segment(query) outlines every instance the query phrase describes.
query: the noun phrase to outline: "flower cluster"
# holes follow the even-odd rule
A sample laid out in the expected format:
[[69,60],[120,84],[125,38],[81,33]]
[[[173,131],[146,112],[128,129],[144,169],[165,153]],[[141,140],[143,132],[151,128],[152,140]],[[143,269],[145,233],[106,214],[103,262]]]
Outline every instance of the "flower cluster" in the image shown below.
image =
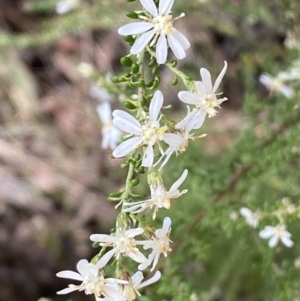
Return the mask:
[[295,90],[289,85],[286,83],[290,83],[300,79],[300,61],[296,59],[292,64],[290,68],[286,71],[282,71],[278,73],[275,77],[267,73],[262,74],[259,78],[259,81],[270,90],[271,93],[274,94],[280,93],[286,97],[287,98],[292,98],[295,94]]
[[280,223],[275,226],[266,225],[264,229],[259,232],[259,237],[263,239],[269,239],[269,247],[272,248],[276,246],[280,240],[286,247],[292,247],[294,244],[291,238],[291,233],[287,231],[285,223],[286,219],[292,215],[298,217],[300,216],[300,209],[294,205],[290,203],[288,199],[284,198],[281,203],[281,206],[275,210],[271,212],[265,212],[260,210],[252,211],[248,208],[244,207],[240,209],[240,213],[245,219],[246,223],[250,226],[254,228],[258,227],[260,222],[264,219],[270,218],[272,219],[277,218]]
[[[177,155],[185,151],[190,141],[206,135],[195,135],[204,122],[206,116],[214,117],[219,107],[227,98],[220,95],[217,91],[227,69],[226,61],[221,72],[213,85],[210,72],[205,68],[200,69],[201,81],[194,81],[176,68],[176,62],[167,62],[169,46],[177,59],[183,59],[190,44],[185,36],[172,26],[174,21],[184,16],[184,13],[174,19],[171,12],[174,0],[140,0],[144,10],[126,14],[141,21],[122,26],[118,31],[132,47],[129,55],[120,59],[123,66],[131,68],[129,73],[111,78],[113,83],[123,83],[127,88],[137,88],[137,92],[123,99],[125,107],[134,112],[135,116],[123,110],[115,110],[111,112],[111,101],[110,94],[98,85],[91,88],[90,96],[100,101],[97,110],[102,123],[102,148],[112,148],[114,158],[128,157],[121,166],[128,169],[125,185],[118,192],[109,194],[110,201],[119,201],[115,208],[120,208],[115,227],[111,234],[91,234],[90,239],[95,247],[101,247],[100,252],[90,261],[80,260],[77,266],[78,272],[68,271],[59,272],[56,276],[81,281],[79,285],[70,284],[68,288],[58,292],[58,294],[66,294],[77,290],[94,295],[97,301],[133,301],[139,294],[140,289],[159,280],[162,274],[157,270],[151,278],[143,282],[143,273],[147,268],[151,273],[157,268],[160,257],[167,257],[171,250],[171,217],[164,217],[161,228],[156,229],[147,223],[145,216],[149,211],[154,221],[160,210],[170,209],[173,200],[180,197],[188,191],[181,188],[188,175],[188,169],[183,169],[175,182],[167,189],[164,183],[161,170],[169,161],[173,154]],[[187,90],[178,92],[178,98],[187,105],[187,115],[177,122],[165,115],[167,108],[163,106],[164,98],[162,91],[158,89],[160,79],[157,74],[160,64],[166,64],[176,76],[181,78]],[[132,190],[140,182],[138,177],[146,172],[150,193],[148,197],[137,194]],[[87,64],[81,64],[78,71],[85,77],[94,77],[96,71]],[[115,267],[115,278],[105,278],[105,267],[109,264]],[[153,78],[148,82],[144,75],[147,64],[152,70]],[[133,261],[137,266],[135,271],[131,271],[126,265],[127,260]],[[121,132],[127,133],[119,143]],[[146,64],[148,55],[150,63]]]

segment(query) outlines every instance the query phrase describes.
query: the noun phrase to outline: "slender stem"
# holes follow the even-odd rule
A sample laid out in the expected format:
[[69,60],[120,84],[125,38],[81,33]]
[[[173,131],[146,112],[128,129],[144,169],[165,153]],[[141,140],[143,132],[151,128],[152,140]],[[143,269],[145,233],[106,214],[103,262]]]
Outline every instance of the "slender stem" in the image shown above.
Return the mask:
[[[194,81],[189,77],[181,71],[176,68],[171,62],[167,61],[165,64],[169,69],[181,79],[186,87],[189,91],[197,91],[196,88]],[[147,47],[147,51],[154,57],[156,57],[156,55],[154,51],[149,47]]]

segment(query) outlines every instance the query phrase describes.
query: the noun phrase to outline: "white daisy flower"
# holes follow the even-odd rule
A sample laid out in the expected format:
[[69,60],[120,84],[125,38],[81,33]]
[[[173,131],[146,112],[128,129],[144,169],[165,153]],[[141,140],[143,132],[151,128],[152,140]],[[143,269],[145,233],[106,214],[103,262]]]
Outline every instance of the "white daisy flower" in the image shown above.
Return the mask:
[[179,17],[175,18],[171,15],[171,10],[175,0],[169,0],[159,1],[159,7],[157,8],[153,0],[139,0],[149,15],[142,18],[145,22],[135,22],[123,26],[117,31],[121,35],[141,35],[137,38],[130,51],[133,54],[138,54],[150,43],[151,47],[156,43],[156,58],[158,64],[163,64],[166,62],[168,50],[168,45],[169,45],[177,59],[182,59],[186,57],[185,51],[190,47],[190,43],[184,35],[173,27],[173,22],[178,19],[184,16],[183,12]]
[[188,115],[181,122],[176,124],[175,127],[179,130],[176,134],[174,133],[169,133],[165,134],[164,142],[169,145],[168,149],[164,152],[160,158],[155,164],[154,166],[158,165],[164,158],[164,160],[159,169],[160,171],[168,161],[173,153],[184,152],[188,145],[189,140],[194,140],[198,138],[202,138],[206,136],[205,134],[198,136],[194,136],[194,133],[190,133],[193,129],[197,129],[201,127],[205,119],[206,112],[202,111],[195,111],[196,115],[191,115],[189,107],[188,108]]
[[185,180],[188,174],[188,170],[186,169],[181,176],[171,187],[168,192],[162,183],[154,186],[150,185],[151,194],[151,198],[147,200],[143,201],[136,202],[130,203],[132,202],[124,202],[123,205],[128,208],[123,209],[124,212],[139,213],[144,211],[145,209],[154,207],[153,215],[153,219],[155,219],[158,209],[163,208],[169,209],[171,205],[170,200],[177,198],[181,196],[187,192],[187,190],[179,191],[180,186]]
[[260,212],[259,211],[253,212],[249,209],[244,207],[240,209],[241,216],[242,215],[244,217],[247,223],[248,224],[252,227],[256,228],[258,226],[261,216]]
[[277,225],[276,227],[268,226],[266,226],[263,230],[259,232],[259,236],[264,239],[270,239],[269,242],[269,247],[273,248],[274,247],[278,244],[279,240],[286,246],[291,248],[294,244],[292,240],[290,239],[291,237],[291,233],[287,231],[284,225]]
[[214,85],[212,85],[211,75],[209,71],[205,68],[201,68],[200,73],[203,81],[198,81],[195,83],[197,91],[196,92],[184,91],[179,92],[178,96],[181,101],[187,104],[191,104],[197,106],[194,110],[187,115],[186,119],[183,123],[178,125],[178,127],[183,127],[184,123],[188,122],[192,119],[200,120],[195,124],[195,129],[201,127],[205,117],[206,112],[210,118],[215,116],[217,112],[215,108],[220,106],[221,103],[227,100],[227,97],[221,98],[217,98],[221,93],[215,94],[224,76],[227,69],[227,61],[224,62],[224,67],[219,75],[216,80]]
[[117,158],[123,157],[132,151],[142,146],[146,146],[143,157],[142,162],[142,166],[149,167],[153,166],[154,156],[154,152],[153,147],[157,144],[161,151],[161,148],[159,142],[164,140],[165,132],[167,130],[167,126],[160,127],[160,119],[159,115],[163,102],[163,95],[161,91],[156,91],[150,104],[149,111],[149,116],[145,116],[144,120],[141,123],[131,115],[124,111],[118,110],[113,111],[113,123],[117,128],[135,136],[121,143],[113,152],[113,156]]
[[142,254],[136,246],[138,244],[140,244],[140,241],[135,241],[134,237],[143,233],[145,231],[141,228],[134,228],[136,229],[131,229],[124,231],[118,231],[110,235],[102,234],[92,234],[90,237],[91,240],[100,243],[100,246],[107,247],[112,247],[113,249],[107,253],[107,257],[111,258],[115,255],[118,259],[121,255],[121,254],[129,257],[133,260],[139,263],[146,261],[146,257]]
[[59,14],[64,14],[76,8],[81,4],[81,0],[61,0],[57,3],[56,8],[56,12]]
[[144,249],[153,249],[148,258],[148,261],[143,263],[139,265],[139,269],[142,270],[146,268],[148,266],[152,264],[151,272],[155,267],[161,254],[162,254],[166,257],[171,250],[170,245],[171,242],[169,238],[171,231],[171,220],[169,217],[165,217],[163,222],[163,226],[161,229],[157,229],[154,234],[154,235],[151,240],[147,241],[145,241]]
[[128,284],[128,281],[111,278],[104,278],[103,272],[102,268],[106,265],[108,257],[103,257],[98,263],[97,265],[90,263],[84,259],[79,261],[77,265],[77,269],[79,273],[67,270],[56,273],[57,277],[71,279],[83,282],[79,285],[70,284],[69,287],[57,292],[57,294],[67,294],[77,290],[82,291],[84,290],[86,295],[94,294],[96,299],[101,296],[104,296],[110,299],[118,301],[125,301],[125,298],[117,289],[110,285],[110,283],[124,284]]
[[113,125],[112,120],[112,116],[110,103],[106,102],[103,103],[97,106],[97,111],[102,123],[102,140],[101,147],[104,149],[110,148],[111,149],[115,149],[121,137],[121,131]]
[[129,281],[128,285],[124,286],[123,294],[124,294],[127,300],[128,301],[132,301],[136,299],[136,296],[140,296],[140,294],[138,290],[140,289],[156,282],[161,278],[161,273],[157,270],[154,275],[150,278],[143,282],[142,281],[144,278],[143,274],[141,271],[137,271],[131,278],[129,277],[128,281]]
[[285,84],[285,80],[286,82],[295,78],[291,78],[291,74],[290,74],[286,72],[279,72],[277,76],[275,77],[274,77],[267,73],[263,74],[259,77],[259,81],[270,90],[271,93],[280,93],[284,95],[284,96],[288,98],[292,98],[294,96],[295,92],[293,89]]

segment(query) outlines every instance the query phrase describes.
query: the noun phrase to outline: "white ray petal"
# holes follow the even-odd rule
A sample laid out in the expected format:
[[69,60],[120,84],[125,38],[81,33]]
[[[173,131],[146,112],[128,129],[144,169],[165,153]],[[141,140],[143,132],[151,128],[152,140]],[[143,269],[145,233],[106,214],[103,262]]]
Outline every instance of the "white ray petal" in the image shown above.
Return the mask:
[[143,33],[149,30],[155,26],[151,23],[147,22],[135,22],[133,23],[127,24],[119,28],[118,32],[119,34],[124,36],[129,35],[134,35]]
[[158,117],[163,104],[163,95],[161,91],[159,90],[157,90],[154,94],[149,107],[149,113],[150,121],[153,122],[158,120]]
[[122,110],[114,110],[112,114],[114,118],[119,118],[127,120],[134,124],[138,127],[140,126],[140,124],[137,120],[137,119],[133,117],[133,116],[126,112]]
[[72,279],[74,280],[83,281],[83,277],[78,273],[73,271],[65,270],[67,271],[62,271],[57,273],[56,276],[62,278]]
[[157,42],[156,47],[156,55],[157,63],[159,64],[163,64],[166,62],[167,58],[168,51],[167,40],[165,36],[161,34]]
[[139,289],[143,287],[147,286],[156,282],[161,278],[161,274],[160,271],[156,271],[154,275],[150,278],[139,285],[138,286],[137,288]]
[[165,236],[168,231],[171,225],[171,219],[169,217],[165,217],[163,223],[162,231],[163,230],[165,234]]
[[195,84],[196,84],[197,91],[199,96],[203,96],[206,95],[206,89],[203,83],[204,82],[198,81],[197,80]]
[[117,250],[116,248],[115,250],[115,248],[111,250],[104,254],[101,258],[97,263],[96,266],[97,266],[99,270],[100,269],[104,268],[109,261],[115,254]]
[[153,146],[149,144],[146,149],[144,153],[142,162],[142,166],[147,167],[151,167],[153,163],[154,157],[154,155]]
[[214,94],[217,90],[226,72],[227,68],[227,63],[228,62],[224,61],[224,66],[221,72],[217,78],[214,85],[212,93],[213,92]]
[[159,15],[164,15],[162,14],[168,15],[170,12],[173,6],[174,2],[174,0],[162,0],[164,1],[159,1]]
[[279,238],[278,236],[274,235],[269,241],[269,247],[273,248],[274,247],[278,244]]
[[113,119],[113,123],[119,130],[132,134],[137,135],[137,136],[141,134],[141,126],[136,126],[136,124],[134,124],[129,120],[128,120],[121,118],[115,118]]
[[174,33],[171,33],[167,35],[169,45],[172,50],[174,54],[177,59],[182,59],[186,57],[186,54],[184,49],[181,43],[177,39],[175,35],[172,34]]
[[69,287],[59,291],[56,293],[59,295],[67,294],[71,292],[75,291],[79,289],[77,286],[71,286],[73,287]]
[[152,1],[154,0],[140,0],[141,3],[144,8],[151,14],[155,17],[159,15],[158,14],[157,8],[154,2]]
[[179,179],[172,185],[169,191],[171,193],[177,190],[180,186],[185,180],[188,174],[188,170],[186,168],[183,173]]
[[259,236],[264,239],[269,238],[273,235],[274,235],[274,227],[268,226],[266,226],[264,230],[263,228],[263,230],[259,232]]
[[184,50],[188,50],[186,49],[190,48],[190,43],[187,38],[186,38],[184,34],[183,34],[179,31],[177,29],[173,28],[172,31],[172,33],[182,46]]
[[125,156],[132,151],[139,147],[142,143],[142,138],[140,137],[133,137],[121,143],[113,152],[113,156],[116,158],[124,157]]
[[191,104],[198,105],[200,102],[201,101],[197,95],[191,92],[187,91],[180,91],[178,94],[179,99],[183,102],[189,104]]
[[97,242],[108,243],[114,243],[116,241],[116,237],[110,235],[104,234],[94,234],[90,235],[90,240]]
[[79,273],[83,276],[83,278],[88,274],[88,270],[87,268],[89,264],[89,262],[85,259],[80,260],[77,264],[77,269]]
[[212,84],[211,75],[209,71],[205,68],[201,68],[200,70],[201,78],[202,76],[202,81],[205,87],[207,95],[208,94],[212,92]]
[[292,240],[287,236],[282,236],[281,239],[282,243],[286,246],[288,247],[292,247],[294,244]]
[[151,30],[143,34],[139,37],[137,38],[130,51],[133,54],[139,54],[147,45],[151,40],[153,37],[155,33],[154,30]]

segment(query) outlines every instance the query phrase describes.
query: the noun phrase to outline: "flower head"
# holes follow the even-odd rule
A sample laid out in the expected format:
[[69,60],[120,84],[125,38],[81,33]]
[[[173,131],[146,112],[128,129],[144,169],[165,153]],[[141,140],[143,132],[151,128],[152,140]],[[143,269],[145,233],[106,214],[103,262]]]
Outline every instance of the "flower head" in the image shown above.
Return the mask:
[[173,22],[179,18],[184,17],[184,13],[175,19],[171,14],[171,10],[174,2],[174,0],[169,0],[159,1],[159,7],[157,8],[153,0],[139,0],[147,12],[146,16],[140,16],[140,19],[144,20],[144,22],[136,22],[125,25],[120,28],[118,32],[121,35],[141,35],[137,38],[130,51],[133,54],[139,54],[148,44],[152,45],[156,44],[156,58],[158,64],[163,64],[166,62],[168,50],[168,45],[169,45],[177,59],[182,59],[186,57],[185,50],[190,47],[190,43],[184,35],[173,27]]
[[160,118],[159,114],[163,103],[163,95],[161,91],[156,91],[150,104],[149,111],[149,115],[144,117],[144,119],[140,122],[131,115],[124,111],[118,110],[113,111],[113,124],[121,130],[133,135],[133,137],[121,143],[113,152],[113,156],[117,158],[125,156],[132,151],[136,149],[141,146],[146,146],[144,153],[142,162],[142,166],[149,167],[153,166],[154,156],[154,152],[153,148],[157,143],[160,149],[161,148],[159,142],[164,140],[165,132],[167,130],[167,126],[160,126]]
[[249,209],[244,207],[240,209],[240,211],[241,215],[245,218],[247,223],[252,227],[256,228],[258,226],[261,216],[260,212],[259,211],[253,212]]
[[[196,81],[196,92],[184,91],[179,92],[178,96],[181,101],[185,103],[195,105],[196,109],[189,113],[186,121],[199,118],[201,122],[205,112],[211,117],[215,116],[217,112],[215,108],[220,106],[221,103],[227,100],[227,98],[218,98],[218,94],[216,92],[224,76],[227,69],[227,64],[228,63],[224,62],[224,66],[221,72],[217,78],[214,85],[212,84],[211,75],[209,71],[205,68],[201,68],[200,73],[203,81]],[[201,125],[195,125],[195,128],[198,128],[203,124],[200,122]],[[198,118],[196,114],[200,114]]]
[[118,230],[114,233],[110,235],[102,234],[92,234],[90,237],[91,240],[100,243],[100,246],[110,247],[114,248],[107,253],[110,260],[115,255],[118,259],[121,255],[121,254],[129,257],[140,264],[146,260],[145,256],[144,256],[135,245],[139,242],[134,239],[134,237],[143,233],[145,231],[141,228],[136,228],[127,230],[126,231]]
[[152,277],[147,280],[143,282],[142,281],[144,278],[143,274],[141,271],[137,271],[131,278],[129,276],[128,283],[129,284],[124,287],[123,293],[125,296],[127,301],[131,301],[135,300],[137,295],[140,296],[140,294],[138,290],[144,287],[154,283],[158,281],[161,277],[161,273],[157,270],[155,273]]
[[147,249],[153,249],[148,258],[148,261],[143,263],[139,265],[139,269],[143,270],[144,269],[148,266],[152,264],[151,272],[154,269],[157,264],[159,258],[162,253],[165,257],[166,257],[171,250],[170,245],[171,242],[169,238],[171,231],[171,220],[169,217],[165,217],[163,222],[163,226],[161,229],[157,229],[154,234],[150,241],[145,241],[144,247],[142,247],[146,250]]
[[150,183],[151,194],[151,198],[147,200],[132,203],[128,202],[124,202],[124,204],[127,208],[122,211],[127,212],[136,213],[143,212],[145,209],[154,207],[153,215],[153,219],[155,219],[158,209],[163,208],[169,209],[171,205],[170,200],[179,197],[187,192],[187,189],[180,192],[178,188],[179,188],[186,178],[188,174],[188,170],[186,169],[181,176],[171,187],[168,192],[163,184],[159,184],[151,185]]
[[107,258],[103,258],[105,259],[100,260],[97,265],[90,263],[84,259],[79,261],[77,265],[77,269],[79,273],[67,270],[57,273],[57,277],[64,278],[76,280],[83,282],[79,285],[70,284],[69,287],[57,292],[57,294],[67,294],[73,291],[77,290],[82,291],[84,290],[87,295],[94,294],[96,299],[101,296],[104,296],[113,300],[122,301],[126,300],[124,296],[115,288],[110,285],[110,283],[124,284],[128,284],[128,281],[111,278],[104,278],[103,271],[102,269],[107,262]]
[[271,93],[279,93],[279,92],[285,96],[285,97],[289,98],[293,97],[295,93],[293,89],[285,84],[285,80],[286,81],[294,79],[291,75],[290,73],[284,72],[279,72],[277,76],[275,77],[274,77],[267,73],[263,74],[259,77],[259,81],[269,89]]
[[291,237],[291,233],[287,231],[284,225],[277,225],[276,227],[268,226],[266,226],[263,230],[259,232],[259,236],[264,239],[270,239],[269,242],[269,247],[273,248],[277,245],[279,240],[286,246],[288,247],[292,247],[294,243],[293,242],[290,238]]

